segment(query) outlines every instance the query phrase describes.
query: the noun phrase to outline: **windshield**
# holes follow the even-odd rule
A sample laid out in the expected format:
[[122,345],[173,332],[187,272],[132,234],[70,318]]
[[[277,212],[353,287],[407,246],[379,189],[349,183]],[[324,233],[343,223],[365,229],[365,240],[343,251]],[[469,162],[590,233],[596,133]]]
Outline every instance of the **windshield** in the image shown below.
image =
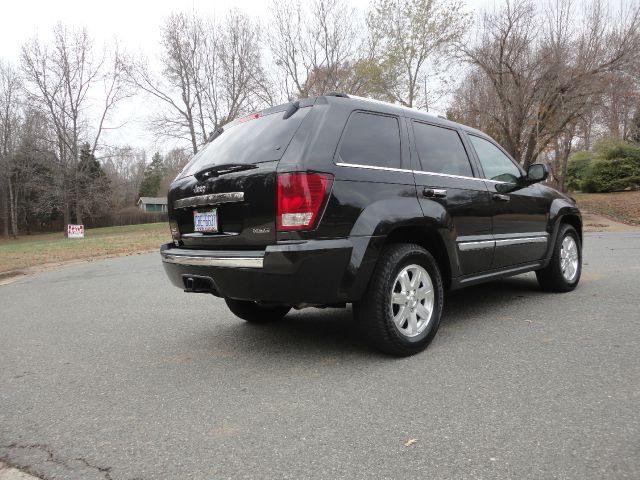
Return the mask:
[[279,160],[282,156],[298,127],[310,109],[302,108],[288,119],[283,119],[284,112],[280,111],[256,118],[252,115],[245,121],[241,121],[228,127],[224,127],[224,132],[199,151],[192,159],[178,176],[180,178],[194,174],[205,168],[216,165],[233,164],[254,164],[260,162]]

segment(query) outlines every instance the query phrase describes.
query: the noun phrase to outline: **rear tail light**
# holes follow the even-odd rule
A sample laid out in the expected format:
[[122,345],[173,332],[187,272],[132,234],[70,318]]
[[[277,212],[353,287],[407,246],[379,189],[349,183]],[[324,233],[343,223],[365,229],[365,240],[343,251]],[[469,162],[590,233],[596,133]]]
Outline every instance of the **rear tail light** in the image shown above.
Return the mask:
[[288,173],[278,175],[278,196],[277,227],[279,231],[306,230],[313,229],[330,190],[333,179],[332,175],[316,173]]

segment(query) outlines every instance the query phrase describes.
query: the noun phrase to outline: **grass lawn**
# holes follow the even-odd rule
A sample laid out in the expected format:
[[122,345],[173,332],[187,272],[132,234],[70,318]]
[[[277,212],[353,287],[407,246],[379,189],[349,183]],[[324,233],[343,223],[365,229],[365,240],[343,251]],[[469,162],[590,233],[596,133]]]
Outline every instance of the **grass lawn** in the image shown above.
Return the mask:
[[62,232],[58,233],[41,234],[20,237],[16,240],[0,240],[0,273],[15,270],[19,270],[45,264],[109,256],[118,256],[158,249],[161,244],[171,241],[167,222],[160,223],[90,229],[85,231],[85,239],[66,239]]
[[605,216],[617,221],[633,225],[640,225],[640,191],[622,192],[592,194],[578,193],[572,195],[577,201],[580,208],[588,212]]

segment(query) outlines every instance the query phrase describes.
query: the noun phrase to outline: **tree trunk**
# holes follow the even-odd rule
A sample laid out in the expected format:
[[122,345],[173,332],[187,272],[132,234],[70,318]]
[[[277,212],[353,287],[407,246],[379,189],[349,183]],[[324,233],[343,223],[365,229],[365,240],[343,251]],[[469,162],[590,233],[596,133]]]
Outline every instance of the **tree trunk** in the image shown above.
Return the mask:
[[81,223],[82,225],[82,207],[81,203],[78,199],[76,202],[75,214],[76,220],[76,224],[80,225]]
[[68,228],[69,227],[67,227],[70,222],[70,207],[68,202],[65,202],[63,212],[63,221],[64,225],[63,227],[65,236],[67,236]]
[[3,188],[0,192],[0,202],[2,206],[2,215],[3,233],[3,237],[8,238],[9,236],[9,209],[7,192]]
[[11,234],[14,239],[17,238],[18,233],[17,212],[17,199],[14,193],[13,187],[10,179],[8,182],[9,204],[9,208],[11,220]]
[[569,143],[569,148],[565,148],[562,154],[561,160],[562,162],[560,185],[560,191],[565,192],[566,190],[566,179],[568,168],[568,160],[570,155],[571,149]]

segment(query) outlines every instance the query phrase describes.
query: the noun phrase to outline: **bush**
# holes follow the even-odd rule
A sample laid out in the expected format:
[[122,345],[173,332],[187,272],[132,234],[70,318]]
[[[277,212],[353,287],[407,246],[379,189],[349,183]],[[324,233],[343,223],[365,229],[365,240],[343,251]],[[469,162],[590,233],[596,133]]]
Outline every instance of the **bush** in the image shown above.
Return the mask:
[[620,191],[630,188],[635,189],[640,185],[640,147],[626,142],[616,141],[606,141],[598,143],[594,148],[595,154],[587,152],[578,152],[570,157],[567,173],[567,186],[571,189],[590,193]]
[[117,211],[91,221],[87,221],[87,227],[90,228],[115,226],[144,224],[149,223],[164,222],[168,221],[166,213],[154,213],[142,211],[137,207],[132,206]]
[[601,159],[594,162],[585,181],[592,188],[597,192],[605,192],[620,191],[629,188],[633,188],[640,184],[640,159],[626,158],[613,158],[611,159]]
[[582,184],[584,182],[593,161],[594,156],[591,152],[581,151],[582,152],[577,152],[570,157],[567,169],[566,187],[571,190],[583,190],[584,188]]

